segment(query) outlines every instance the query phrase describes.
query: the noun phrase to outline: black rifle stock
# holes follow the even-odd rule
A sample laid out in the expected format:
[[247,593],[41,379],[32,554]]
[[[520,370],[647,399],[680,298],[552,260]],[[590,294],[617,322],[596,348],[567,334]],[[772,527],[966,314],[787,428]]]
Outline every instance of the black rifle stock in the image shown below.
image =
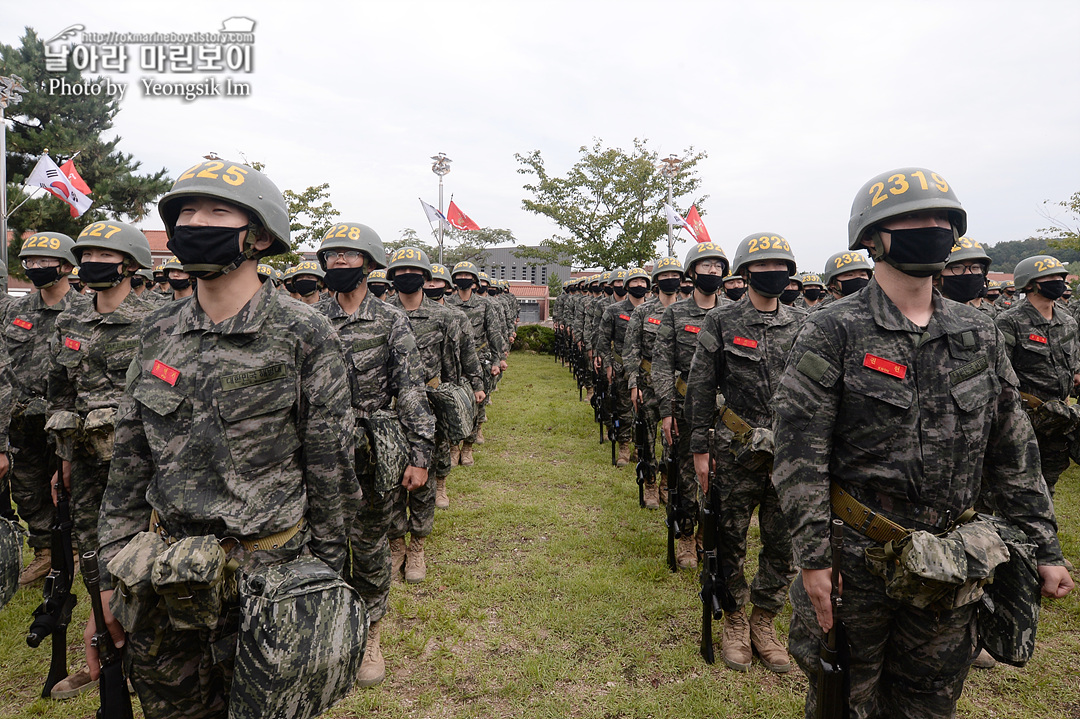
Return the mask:
[[106,625],[100,591],[100,578],[97,555],[95,551],[82,554],[82,574],[90,597],[96,630],[91,640],[91,645],[97,649],[100,666],[99,688],[100,694],[100,706],[96,715],[98,719],[132,719],[133,715],[126,679],[123,672],[121,650],[116,647]]
[[636,466],[636,474],[639,491],[639,506],[645,508],[644,493],[644,487],[646,483],[655,481],[655,470],[652,444],[648,440],[649,433],[644,412],[640,411],[635,414],[634,422],[635,442],[638,459]]
[[711,664],[715,661],[712,626],[713,620],[721,620],[725,611],[732,612],[739,608],[728,587],[727,575],[720,565],[718,546],[720,507],[719,498],[720,494],[716,486],[716,478],[713,452],[715,437],[715,429],[710,429],[708,433],[709,458],[708,491],[702,507],[701,521],[703,540],[703,551],[700,580],[701,584],[702,615],[700,652],[706,663]]
[[[611,447],[611,460],[612,466],[617,466],[617,452],[616,448],[617,436],[617,431],[621,426],[621,422],[618,416],[616,405],[616,392],[612,382],[608,383],[607,401],[608,437]],[[606,370],[602,370],[605,374],[606,379]]]
[[833,616],[832,627],[820,644],[816,694],[815,719],[849,719],[849,646],[845,628],[841,620],[842,600],[839,587],[841,554],[843,547],[844,524],[842,520],[832,519],[830,527],[830,541],[832,553],[832,583],[831,600]]
[[[667,534],[667,562],[671,572],[678,572],[675,548],[676,540],[681,537],[681,529],[679,525],[680,516],[679,511],[680,499],[678,486],[679,478],[679,467],[675,447],[676,443],[673,436],[673,441],[667,447],[667,456],[666,479],[668,492],[666,512]],[[672,425],[675,426],[674,411],[676,405],[672,402]]]
[[41,694],[42,698],[49,698],[54,686],[68,676],[66,658],[67,645],[66,632],[77,599],[71,590],[74,576],[74,562],[71,533],[73,526],[70,510],[70,496],[67,492],[62,479],[58,477],[56,484],[57,494],[55,521],[51,529],[51,543],[52,567],[44,582],[42,602],[33,614],[33,620],[26,638],[27,644],[34,649],[48,636],[52,636],[52,649],[50,669]]

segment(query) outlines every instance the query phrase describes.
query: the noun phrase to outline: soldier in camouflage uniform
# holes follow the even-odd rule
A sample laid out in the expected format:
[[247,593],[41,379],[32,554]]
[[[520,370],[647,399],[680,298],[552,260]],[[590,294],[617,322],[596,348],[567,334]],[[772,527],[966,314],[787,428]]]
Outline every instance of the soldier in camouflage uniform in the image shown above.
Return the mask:
[[825,285],[820,276],[812,273],[805,273],[802,275],[803,291],[803,297],[801,301],[796,303],[796,306],[800,306],[804,309],[809,310],[817,306],[825,297],[827,293]]
[[1025,297],[997,316],[997,326],[1004,337],[1007,355],[1018,378],[1022,400],[1032,422],[1038,442],[1043,476],[1052,497],[1059,477],[1070,464],[1069,441],[1064,434],[1074,428],[1067,423],[1075,423],[1068,408],[1069,397],[1080,383],[1080,341],[1077,336],[1077,322],[1066,309],[1055,305],[1064,287],[1068,269],[1053,256],[1038,255],[1022,260],[1014,270],[1015,285],[1025,291]]
[[[601,360],[599,354],[599,323],[604,311],[614,300],[617,270],[601,272],[598,287],[600,292],[587,307],[584,330],[585,346],[591,360],[591,366],[598,372],[601,368]],[[626,292],[622,287],[623,280],[618,280],[620,291]]]
[[175,256],[170,256],[163,265],[169,288],[167,296],[168,300],[178,300],[193,296],[196,278],[183,270],[183,266]]
[[[352,389],[352,405],[359,419],[369,419],[376,411],[391,409],[392,403],[406,434],[408,458],[400,486],[411,492],[426,484],[434,446],[434,417],[426,397],[424,369],[406,313],[368,294],[365,275],[377,267],[386,268],[385,253],[380,237],[370,227],[354,222],[341,222],[328,230],[317,253],[327,287],[338,294],[320,305],[341,338]],[[352,561],[347,578],[367,603],[371,624],[368,645],[357,681],[363,687],[379,684],[385,677],[385,664],[380,644],[380,621],[386,611],[391,578],[391,561],[388,535],[391,521],[391,503],[398,485],[379,486],[373,457],[366,441],[361,441],[357,454],[357,474],[365,498],[349,528],[349,545]]]
[[698,489],[691,449],[691,430],[684,412],[684,399],[687,389],[686,381],[698,342],[698,336],[707,312],[717,306],[716,294],[729,267],[727,258],[719,244],[699,243],[689,251],[684,262],[686,272],[693,280],[695,289],[690,299],[672,304],[663,314],[654,345],[651,376],[661,415],[664,440],[675,449],[673,457],[679,466],[679,514],[681,533],[677,549],[678,566],[682,568],[696,568],[697,558],[694,531],[699,510]]
[[[10,467],[8,432],[13,402],[13,379],[10,362],[4,342],[0,342],[0,610],[14,596],[18,589],[18,578],[22,563],[23,543],[24,531],[12,506],[9,481]],[[0,292],[0,297],[7,297],[6,293]]]
[[819,306],[823,306],[833,300],[848,296],[864,288],[869,282],[874,272],[874,268],[862,253],[849,250],[832,255],[826,262],[821,278],[830,294]]
[[981,244],[966,237],[961,237],[953,247],[940,277],[940,289],[944,297],[954,301],[968,304],[985,313],[992,319],[996,316],[997,310],[985,297],[987,272],[991,263],[991,259]]
[[386,296],[391,286],[384,269],[376,269],[368,276],[367,281],[369,291],[378,299],[390,299]]
[[323,269],[318,262],[310,261],[303,261],[294,267],[293,278],[293,285],[298,299],[308,305],[315,305],[321,300],[320,291],[324,288],[323,279],[325,274]]
[[[798,336],[774,400],[775,460],[773,478],[792,533],[796,564],[803,572],[790,591],[794,610],[789,636],[791,653],[810,677],[805,717],[815,716],[819,644],[832,625],[829,524],[835,510],[830,495],[843,505],[846,496],[879,514],[864,527],[846,527],[841,563],[844,622],[850,646],[850,708],[852,717],[952,717],[977,644],[974,604],[951,610],[920,609],[885,595],[884,581],[869,571],[864,550],[883,545],[863,532],[884,538],[877,530],[887,519],[902,527],[939,533],[976,501],[982,479],[1004,499],[998,508],[1035,543],[1044,596],[1064,596],[1073,584],[1063,567],[1051,500],[1039,472],[1037,450],[1029,423],[1022,414],[1004,341],[987,316],[972,308],[944,301],[932,286],[932,275],[942,269],[956,237],[965,230],[966,214],[942,177],[920,168],[906,168],[874,177],[857,194],[849,224],[849,250],[870,247],[878,264],[874,278],[864,290],[811,312]],[[875,204],[879,187],[894,189]]]
[[[575,304],[571,321],[571,328],[574,340],[578,347],[579,352],[583,352],[587,363],[591,363],[591,358],[587,350],[585,336],[586,319],[589,308],[593,300],[599,297],[602,292],[599,286],[600,275],[592,275],[582,280],[583,290],[581,296]],[[583,378],[586,391],[585,400],[590,402],[595,391],[591,372],[585,372]]]
[[1008,309],[1013,305],[1015,298],[1016,288],[1013,280],[1006,280],[1001,287],[1000,295],[995,302],[995,306],[1000,312]]
[[599,323],[598,353],[614,400],[614,417],[619,423],[614,437],[618,443],[617,467],[623,467],[630,461],[633,432],[633,410],[622,351],[625,343],[625,337],[633,311],[644,302],[650,286],[649,274],[641,267],[628,270],[618,270],[613,273],[614,292],[621,297],[606,308]]
[[[234,161],[202,162],[185,172],[158,204],[171,247],[188,272],[201,277],[196,297],[153,311],[145,320],[117,415],[113,456],[98,527],[105,619],[115,642],[124,644],[125,666],[146,717],[224,717],[228,713],[234,658],[226,649],[236,645],[240,624],[239,596],[225,588],[219,610],[210,609],[203,629],[177,629],[162,601],[120,626],[110,612],[113,578],[105,568],[136,535],[149,530],[170,542],[204,535],[220,543],[231,565],[241,573],[294,559],[306,550],[340,572],[347,556],[343,497],[359,497],[352,461],[354,417],[350,408],[348,380],[337,339],[326,318],[259,283],[256,258],[289,250],[289,221],[283,195],[264,174]],[[88,664],[95,679],[99,670],[96,649],[88,643],[95,628],[92,616],[86,631]]]
[[1004,283],[996,280],[988,280],[985,300],[992,305],[994,305],[1001,295],[1002,288]]
[[39,232],[25,239],[20,254],[23,266],[36,291],[9,302],[3,327],[3,333],[15,378],[14,401],[9,431],[12,459],[10,475],[11,493],[22,519],[29,526],[29,545],[34,551],[34,559],[23,571],[19,579],[20,586],[25,586],[46,575],[51,567],[50,531],[54,515],[50,494],[50,478],[56,468],[55,450],[45,429],[47,379],[56,320],[63,311],[88,306],[87,297],[71,291],[67,277],[77,263],[72,253],[74,241],[61,233]]
[[[651,377],[654,346],[661,319],[667,308],[674,304],[683,273],[681,261],[674,257],[664,257],[655,262],[651,276],[652,286],[658,288],[658,297],[648,299],[634,309],[625,334],[622,353],[631,402],[637,412],[644,414],[647,432],[646,443],[655,448],[657,425],[660,420],[659,406]],[[667,487],[654,481],[644,484],[644,498],[647,509],[658,509],[661,500],[666,502]]]
[[[697,479],[704,493],[708,491],[709,461],[708,431],[716,424],[718,394],[726,402],[720,419],[735,435],[725,432],[715,455],[715,477],[721,498],[717,542],[719,565],[724,568],[728,588],[740,608],[724,614],[722,659],[729,668],[748,672],[754,651],[770,671],[786,674],[792,667],[785,647],[776,638],[773,620],[784,606],[786,590],[794,577],[791,540],[770,476],[771,464],[750,452],[751,445],[771,444],[772,398],[805,312],[778,301],[797,269],[788,240],[774,233],[755,233],[743,239],[734,255],[733,274],[744,277],[749,289],[742,300],[715,308],[705,316],[688,378],[685,410]],[[752,587],[747,585],[744,570],[748,530],[755,507],[758,511],[762,546]],[[744,606],[754,604],[748,620]]]

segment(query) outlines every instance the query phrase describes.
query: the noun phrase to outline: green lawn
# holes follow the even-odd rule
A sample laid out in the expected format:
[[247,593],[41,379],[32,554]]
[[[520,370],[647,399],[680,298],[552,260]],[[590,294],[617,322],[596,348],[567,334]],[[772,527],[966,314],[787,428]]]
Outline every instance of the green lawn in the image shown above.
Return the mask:
[[[380,687],[352,693],[332,714],[343,717],[772,717],[801,717],[806,681],[798,669],[781,678],[757,664],[746,674],[704,664],[697,651],[700,610],[695,573],[670,574],[665,565],[665,531],[662,513],[639,510],[633,468],[612,469],[609,447],[600,445],[589,405],[579,402],[572,376],[549,357],[517,353],[488,413],[487,443],[476,448],[476,466],[455,469],[448,482],[452,508],[437,513],[435,531],[427,544],[428,582],[414,586],[395,584],[383,632],[388,678]],[[963,717],[1080,717],[1080,600],[1076,593],[1065,600],[1045,604],[1035,659],[1023,670],[1004,667],[972,673],[959,708]],[[39,587],[22,591],[0,615],[0,713],[4,716],[92,716],[97,697],[59,704],[34,700],[47,666],[47,649],[28,650],[23,639],[31,611],[40,599]],[[1067,555],[1080,558],[1080,476],[1074,466],[1058,485],[1058,514]],[[83,592],[76,610],[80,633],[88,609]],[[791,610],[777,621],[785,633]],[[757,552],[755,527],[751,551]]]

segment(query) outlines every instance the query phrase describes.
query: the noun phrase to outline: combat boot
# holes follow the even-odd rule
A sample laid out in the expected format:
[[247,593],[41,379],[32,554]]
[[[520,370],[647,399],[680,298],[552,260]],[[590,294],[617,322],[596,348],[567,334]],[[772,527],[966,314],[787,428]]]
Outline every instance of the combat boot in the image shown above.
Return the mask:
[[752,659],[752,655],[749,624],[744,609],[725,613],[722,635],[722,657],[724,662],[728,667],[737,671],[749,671]]
[[393,581],[401,581],[403,570],[406,560],[406,546],[404,537],[394,539],[390,540],[391,562],[391,576]]
[[668,489],[666,483],[659,483],[658,486],[659,501],[662,505],[666,506],[668,502]]
[[408,549],[405,566],[405,582],[413,584],[423,582],[426,577],[426,565],[424,551],[424,538],[420,537],[412,536]]
[[980,650],[979,654],[975,658],[972,663],[973,668],[988,669],[995,667],[997,663],[995,659],[991,656],[985,648]]
[[618,455],[616,465],[616,467],[623,467],[628,464],[630,457],[630,444],[627,442],[618,442]]
[[644,496],[645,508],[654,510],[659,508],[659,493],[657,484],[654,482],[651,483],[647,482],[644,485]]
[[370,625],[364,656],[357,676],[356,685],[360,687],[367,687],[374,686],[382,682],[385,677],[385,663],[380,646],[380,621]]
[[477,429],[475,440],[474,444],[481,445],[485,443],[483,432],[483,423],[480,423]]
[[776,636],[773,621],[775,614],[770,613],[754,605],[750,617],[750,640],[754,649],[767,669],[775,673],[788,673],[791,669],[791,662],[787,650],[779,641]]
[[594,388],[588,386],[587,390],[585,400],[591,403],[594,395]]
[[450,453],[451,467],[459,466],[460,462],[460,454],[461,450],[459,445],[452,445]]
[[19,578],[19,586],[25,586],[31,584],[47,575],[51,569],[51,548],[36,548],[34,551],[34,559],[21,572]]
[[693,569],[698,566],[698,562],[693,537],[687,536],[681,536],[678,541],[676,556],[679,568],[686,569]]
[[435,507],[441,509],[448,509],[450,505],[446,488],[446,477],[436,477],[436,486]]
[[474,466],[473,449],[473,444],[467,442],[463,442],[461,447],[460,456],[460,466]]
[[50,698],[58,700],[71,698],[98,686],[98,680],[92,680],[90,676],[90,671],[88,667],[84,667],[74,674],[69,675],[65,678],[53,686],[50,694]]

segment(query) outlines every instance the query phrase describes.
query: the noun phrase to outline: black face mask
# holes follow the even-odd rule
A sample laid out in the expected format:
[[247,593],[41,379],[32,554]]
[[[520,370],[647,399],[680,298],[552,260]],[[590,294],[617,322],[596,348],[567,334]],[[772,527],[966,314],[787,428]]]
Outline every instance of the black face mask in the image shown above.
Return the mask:
[[679,293],[680,293],[688,296],[692,294],[694,287],[693,283],[689,285],[680,285]]
[[719,289],[723,282],[723,278],[719,275],[703,274],[698,274],[694,279],[694,286],[704,294],[713,294]]
[[[238,267],[248,256],[239,250],[239,234],[249,228],[188,226],[177,225],[173,230],[172,237],[166,245],[185,267],[185,271],[193,276],[213,279]],[[255,250],[251,249],[252,256]]]
[[799,297],[800,291],[796,289],[785,289],[780,295],[779,299],[782,303],[790,305]]
[[843,280],[839,280],[841,291],[841,295],[845,297],[855,293],[867,286],[869,282],[869,279],[860,277]]
[[604,294],[608,295],[609,296],[613,295],[614,291],[614,288],[610,286],[605,286],[603,289]]
[[642,298],[648,294],[649,290],[647,287],[639,286],[633,286],[627,289],[627,291],[631,296],[638,299]]
[[622,298],[626,297],[627,292],[627,288],[620,286],[618,286],[613,288],[614,293],[617,297]]
[[46,268],[29,268],[25,270],[27,276],[37,289],[44,288],[56,283],[60,278],[59,267],[48,267]]
[[389,289],[388,285],[381,283],[378,283],[369,285],[369,289],[375,296],[380,298],[384,296]]
[[731,301],[737,301],[742,298],[745,293],[746,289],[745,287],[736,287],[734,288],[725,288],[724,293]]
[[422,274],[410,273],[404,274],[396,273],[392,281],[395,290],[403,294],[412,294],[418,292],[423,286],[426,280]]
[[824,291],[819,288],[813,287],[815,288],[808,288],[804,290],[804,295],[807,300],[813,302],[818,300],[824,295]]
[[302,296],[310,296],[318,290],[318,279],[297,279],[293,282],[296,293]]
[[133,275],[130,282],[132,289],[137,289],[143,286],[145,282],[145,278],[139,275]]
[[323,281],[327,288],[333,291],[341,293],[349,293],[356,289],[361,283],[364,277],[364,268],[362,267],[343,267],[327,269]]
[[660,291],[669,295],[674,294],[680,290],[681,279],[676,277],[666,278],[655,281]]
[[79,280],[89,287],[96,289],[106,289],[116,286],[124,277],[119,273],[123,263],[99,262],[83,262],[80,266]]
[[460,278],[454,278],[453,282],[458,289],[462,291],[466,291],[474,285],[475,281],[474,279],[467,277]]
[[942,277],[942,290],[946,297],[957,302],[967,302],[981,295],[985,285],[985,275],[963,274],[964,275]]
[[168,283],[173,290],[184,290],[191,287],[192,281],[190,278],[177,279],[169,278]]
[[433,300],[437,300],[441,299],[444,295],[446,291],[444,287],[438,287],[434,288],[424,288],[424,294],[429,298]]
[[1063,279],[1042,281],[1036,283],[1038,294],[1045,298],[1052,300],[1056,300],[1064,294],[1066,287],[1066,281]]
[[767,298],[775,298],[781,296],[790,281],[788,270],[775,270],[773,271],[749,271],[749,285],[760,295]]
[[891,246],[888,254],[882,259],[906,275],[917,277],[928,277],[941,272],[945,265],[955,240],[953,228],[929,227],[923,228],[887,231],[891,234]]
[[1000,292],[994,292],[993,294],[989,293],[986,294],[986,299],[991,302],[995,302],[1000,296]]

